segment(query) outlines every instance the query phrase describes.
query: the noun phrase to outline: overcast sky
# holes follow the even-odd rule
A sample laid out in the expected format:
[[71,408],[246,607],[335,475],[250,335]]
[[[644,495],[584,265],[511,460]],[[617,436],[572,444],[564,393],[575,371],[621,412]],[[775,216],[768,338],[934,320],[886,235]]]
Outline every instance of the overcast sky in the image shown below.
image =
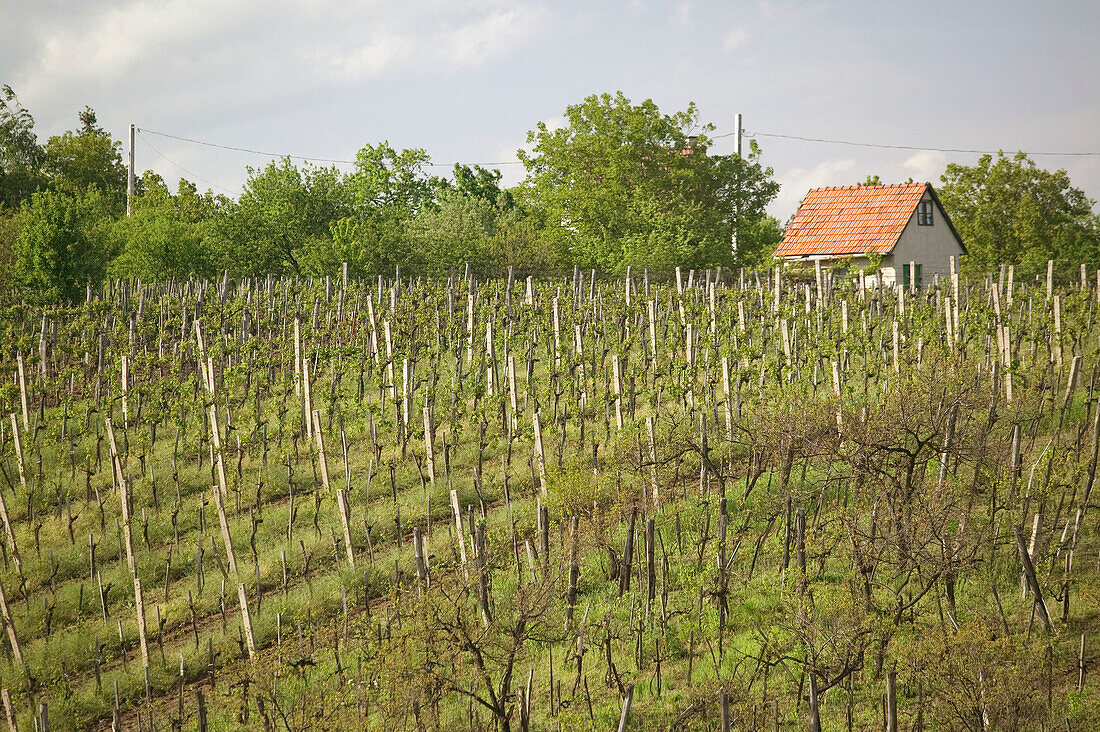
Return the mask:
[[[668,114],[694,101],[719,134],[731,131],[738,111],[783,188],[771,211],[785,221],[809,187],[852,184],[875,172],[885,181],[938,180],[947,162],[973,163],[975,154],[857,147],[764,137],[771,133],[927,148],[1100,152],[1100,1],[1049,2],[818,2],[539,2],[532,0],[237,0],[80,0],[0,0],[0,83],[10,84],[36,120],[40,140],[77,126],[77,111],[90,104],[107,130],[124,141],[128,124],[223,145],[347,160],[364,144],[387,140],[396,147],[424,147],[443,174],[454,162],[493,163],[511,161],[536,122],[560,120],[566,106],[594,93],[622,91],[635,102],[651,97]],[[238,194],[248,165],[261,166],[270,158],[191,144],[144,132],[136,143],[137,170],[154,169],[173,184],[181,175],[215,191]],[[1044,168],[1063,168],[1091,198],[1100,198],[1100,157],[1035,157]],[[522,165],[497,165],[510,183],[522,178]],[[732,152],[733,139],[716,140],[716,152]]]

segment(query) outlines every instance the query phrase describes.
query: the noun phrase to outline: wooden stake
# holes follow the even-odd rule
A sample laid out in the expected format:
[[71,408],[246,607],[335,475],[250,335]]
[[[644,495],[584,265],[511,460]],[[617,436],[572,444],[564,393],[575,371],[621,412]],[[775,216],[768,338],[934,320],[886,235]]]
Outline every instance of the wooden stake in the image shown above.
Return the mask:
[[134,587],[137,621],[140,649],[142,658],[143,668],[148,670],[149,666],[149,654],[147,640],[147,634],[142,587],[140,579],[134,576]]
[[244,582],[238,582],[238,593],[241,612],[241,616],[242,624],[245,636],[246,644],[250,659],[254,659],[256,654],[256,650],[246,588]]
[[634,691],[634,684],[632,683],[627,685],[626,690],[626,695],[623,701],[622,711],[617,729],[617,732],[627,732],[629,715]]
[[135,565],[133,551],[130,509],[130,497],[125,474],[119,453],[111,420],[107,418],[105,422],[109,440],[113,467],[115,471],[120,493],[123,537],[127,563],[131,575],[135,577]]
[[8,602],[6,592],[2,581],[0,581],[0,610],[8,636],[13,655],[17,663],[22,669],[29,679],[29,671],[23,657],[21,648]]
[[533,411],[533,429],[535,458],[539,477],[542,496],[547,496],[545,457],[542,435],[540,410]]
[[27,489],[26,473],[19,429],[15,413],[13,411],[10,415],[12,427],[14,446],[17,460],[17,464],[21,487],[25,493]]

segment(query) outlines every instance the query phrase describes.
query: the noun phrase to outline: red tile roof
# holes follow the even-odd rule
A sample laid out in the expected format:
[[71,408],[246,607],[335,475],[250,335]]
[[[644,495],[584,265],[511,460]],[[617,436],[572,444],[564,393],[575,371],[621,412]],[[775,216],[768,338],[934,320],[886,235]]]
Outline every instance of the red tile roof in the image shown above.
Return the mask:
[[856,255],[868,252],[887,254],[892,250],[921,198],[930,186],[927,182],[907,184],[872,186],[854,186],[811,189],[786,230],[782,241],[775,251],[775,256]]

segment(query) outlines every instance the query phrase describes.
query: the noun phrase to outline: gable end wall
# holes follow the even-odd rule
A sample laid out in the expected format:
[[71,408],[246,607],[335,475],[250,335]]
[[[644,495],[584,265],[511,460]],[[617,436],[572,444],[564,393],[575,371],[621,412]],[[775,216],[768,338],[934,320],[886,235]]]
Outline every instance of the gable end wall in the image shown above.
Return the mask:
[[902,267],[911,261],[921,265],[922,282],[928,286],[937,275],[942,279],[950,274],[950,257],[955,256],[957,268],[963,252],[946,221],[943,211],[927,191],[921,201],[934,200],[934,217],[932,226],[918,226],[916,208],[911,215],[892,252],[883,260],[884,278],[886,284],[893,282],[902,275]]

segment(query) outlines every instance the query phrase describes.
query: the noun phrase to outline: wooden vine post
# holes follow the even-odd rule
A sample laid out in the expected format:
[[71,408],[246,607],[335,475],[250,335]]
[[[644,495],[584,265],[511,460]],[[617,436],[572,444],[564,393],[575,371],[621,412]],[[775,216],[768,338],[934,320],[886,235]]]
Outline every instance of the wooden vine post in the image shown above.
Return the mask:
[[10,415],[12,430],[13,441],[17,463],[20,485],[23,491],[27,490],[26,470],[24,461],[20,431],[16,418],[16,414],[13,411]]
[[224,505],[224,496],[228,495],[228,486],[224,466],[224,459],[217,417],[217,409],[214,388],[212,361],[205,358],[205,351],[200,322],[196,321],[194,325],[198,347],[199,364],[208,363],[209,373],[205,381],[208,393],[210,426],[217,476],[219,485],[212,490],[230,573],[233,578],[237,580],[242,623],[250,659],[255,657],[256,651],[247,594],[244,583],[240,581],[238,566],[227,516]]
[[539,409],[533,412],[533,429],[535,458],[541,489],[541,493],[544,498],[547,494],[546,475],[545,454],[542,436],[542,431],[540,413]]
[[29,671],[23,655],[21,647],[8,601],[7,594],[4,586],[2,580],[0,580],[0,610],[7,633],[13,656],[16,662],[23,671],[29,681]]
[[111,419],[107,418],[105,422],[110,448],[113,468],[119,486],[122,520],[123,539],[128,569],[132,577],[136,576],[133,550],[130,509],[130,496],[127,481],[119,453]]
[[140,650],[142,658],[143,667],[147,672],[149,668],[149,654],[147,638],[147,632],[142,585],[140,579],[135,576],[134,580],[135,608],[139,638]]
[[[6,501],[3,495],[3,491],[0,491],[0,518],[4,525],[7,542],[16,566],[17,572],[21,578],[23,574],[22,560],[18,548],[14,528],[9,516]],[[11,419],[19,468],[22,489],[26,492],[26,486],[20,445],[18,439],[18,429],[15,413],[11,413]]]
[[[350,566],[354,567],[356,563],[351,533],[349,508],[345,490],[341,488],[336,490],[336,496],[347,558]],[[313,429],[318,455],[318,461],[320,465],[323,488],[326,494],[332,493],[319,411],[315,410],[312,415]]]

